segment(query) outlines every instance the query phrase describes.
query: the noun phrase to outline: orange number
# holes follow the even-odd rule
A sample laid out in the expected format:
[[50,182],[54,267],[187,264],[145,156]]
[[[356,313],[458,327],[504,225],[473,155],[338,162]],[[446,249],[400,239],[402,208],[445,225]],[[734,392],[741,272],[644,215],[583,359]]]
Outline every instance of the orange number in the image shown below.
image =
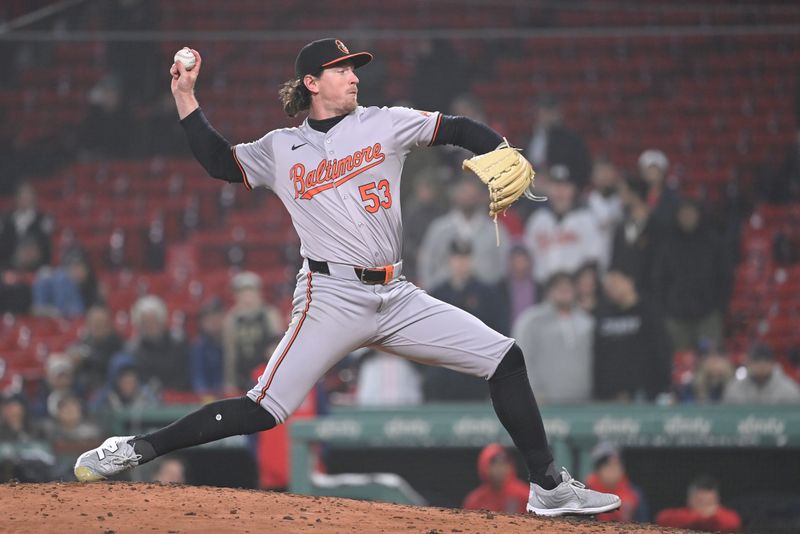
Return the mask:
[[377,212],[380,206],[380,200],[377,195],[371,191],[375,189],[375,183],[370,183],[359,186],[359,191],[361,195],[362,201],[367,202],[367,201],[371,202],[371,205],[365,205],[366,211],[373,214]]
[[[392,199],[388,180],[384,179],[377,183],[370,183],[359,186],[362,201],[370,203],[364,207],[368,213],[374,214],[382,207],[388,210],[392,205]],[[375,191],[376,188],[382,192],[383,199],[381,199]]]
[[389,209],[392,205],[392,199],[389,188],[389,184],[387,180],[383,178],[378,184],[378,189],[383,191],[385,198],[380,204],[382,208]]

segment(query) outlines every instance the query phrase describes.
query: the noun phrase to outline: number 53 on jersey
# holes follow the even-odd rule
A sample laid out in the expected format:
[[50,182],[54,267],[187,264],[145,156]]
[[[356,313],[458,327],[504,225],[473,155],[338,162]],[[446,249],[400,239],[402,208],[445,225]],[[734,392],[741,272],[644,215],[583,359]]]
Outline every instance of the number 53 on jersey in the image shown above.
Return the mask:
[[383,179],[378,182],[369,183],[359,186],[359,191],[363,202],[365,202],[364,206],[367,212],[372,214],[376,213],[381,207],[387,209],[392,206],[392,199],[388,180]]

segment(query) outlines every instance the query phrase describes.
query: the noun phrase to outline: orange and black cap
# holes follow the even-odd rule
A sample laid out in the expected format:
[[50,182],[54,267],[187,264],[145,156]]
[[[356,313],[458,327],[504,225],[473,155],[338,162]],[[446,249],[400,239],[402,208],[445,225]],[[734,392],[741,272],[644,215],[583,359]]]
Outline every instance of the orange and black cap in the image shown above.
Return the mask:
[[297,77],[301,78],[308,74],[316,74],[325,68],[333,66],[340,62],[350,60],[356,69],[370,62],[373,57],[371,53],[363,52],[351,53],[340,39],[328,38],[311,42],[304,46],[298,54],[295,63],[295,72]]

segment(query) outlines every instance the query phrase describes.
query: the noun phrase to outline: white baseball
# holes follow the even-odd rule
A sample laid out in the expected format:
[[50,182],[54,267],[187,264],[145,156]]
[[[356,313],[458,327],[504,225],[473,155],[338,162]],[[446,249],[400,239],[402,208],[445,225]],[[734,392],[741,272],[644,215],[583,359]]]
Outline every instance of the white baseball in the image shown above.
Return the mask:
[[191,70],[194,66],[196,62],[196,58],[192,52],[189,48],[185,47],[177,52],[174,57],[175,64],[179,61],[183,64],[186,70]]

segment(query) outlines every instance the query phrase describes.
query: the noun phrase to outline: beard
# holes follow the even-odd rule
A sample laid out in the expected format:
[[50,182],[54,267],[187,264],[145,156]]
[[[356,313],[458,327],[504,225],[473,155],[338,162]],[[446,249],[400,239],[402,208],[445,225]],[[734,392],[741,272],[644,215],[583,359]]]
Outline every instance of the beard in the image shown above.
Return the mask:
[[357,95],[353,95],[353,99],[347,99],[344,104],[342,108],[343,114],[348,114],[354,112],[358,105],[358,100]]

